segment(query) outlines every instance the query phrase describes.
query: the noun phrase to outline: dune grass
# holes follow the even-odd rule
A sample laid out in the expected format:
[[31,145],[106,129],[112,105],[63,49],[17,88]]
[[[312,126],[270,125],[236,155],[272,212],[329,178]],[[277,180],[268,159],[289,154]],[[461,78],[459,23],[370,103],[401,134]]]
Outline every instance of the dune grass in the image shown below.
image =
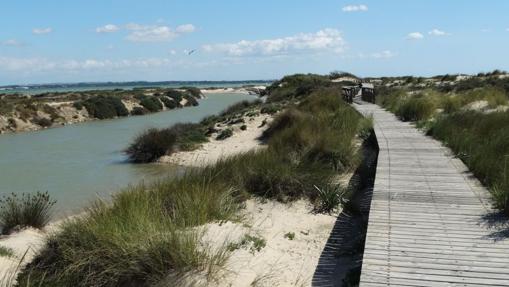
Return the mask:
[[485,114],[479,112],[469,111],[441,117],[436,121],[430,130],[429,134],[442,141],[454,151],[458,156],[465,163],[478,179],[489,187],[492,192],[495,206],[509,214],[509,112]]
[[89,208],[86,215],[64,223],[60,232],[50,237],[44,250],[26,269],[20,277],[20,286],[29,281],[41,283],[45,286],[144,286],[164,282],[170,273],[184,273],[192,270],[203,271],[211,271],[212,266],[219,265],[224,260],[226,253],[223,249],[211,251],[199,243],[200,232],[193,227],[215,220],[234,220],[239,203],[234,201],[231,195],[233,188],[220,182],[213,181],[214,175],[207,176],[191,172],[177,180],[165,180],[149,185],[141,185],[129,188],[115,195],[111,204],[99,201]]
[[48,192],[38,192],[34,194],[24,193],[20,195],[14,194],[3,196],[0,200],[0,226],[2,234],[9,234],[16,228],[32,227],[35,228],[43,228],[49,221],[51,217],[51,209],[56,202],[50,198]]
[[[319,190],[332,190],[334,176],[356,166],[359,160],[354,142],[360,131],[369,127],[369,120],[365,120],[342,100],[339,89],[316,89],[305,95],[306,99],[292,105],[287,112],[280,114],[270,126],[271,133],[266,135],[267,148],[221,159],[218,163],[202,168],[188,170],[182,177],[163,179],[158,182],[128,188],[116,194],[109,203],[98,201],[88,209],[86,215],[70,220],[63,224],[61,231],[49,238],[43,251],[23,271],[19,277],[20,287],[29,282],[50,286],[173,286],[189,272],[200,272],[210,276],[224,263],[230,251],[227,244],[221,248],[210,248],[201,242],[201,226],[213,221],[239,220],[238,213],[246,199],[253,196],[287,202],[301,198],[308,198],[318,206],[331,210],[339,204],[336,196],[321,196]],[[289,113],[292,120],[284,124],[280,124]]]

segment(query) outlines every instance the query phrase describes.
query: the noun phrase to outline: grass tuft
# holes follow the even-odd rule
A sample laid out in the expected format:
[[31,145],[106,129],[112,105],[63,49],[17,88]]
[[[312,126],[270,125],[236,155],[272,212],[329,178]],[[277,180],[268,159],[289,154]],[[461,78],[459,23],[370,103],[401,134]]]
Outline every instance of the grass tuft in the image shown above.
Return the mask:
[[18,228],[30,227],[37,228],[42,228],[49,222],[51,215],[51,210],[56,201],[52,200],[47,192],[36,192],[38,193],[32,194],[24,193],[20,195],[13,193],[11,195],[3,196],[0,200],[0,225],[2,234],[8,234]]

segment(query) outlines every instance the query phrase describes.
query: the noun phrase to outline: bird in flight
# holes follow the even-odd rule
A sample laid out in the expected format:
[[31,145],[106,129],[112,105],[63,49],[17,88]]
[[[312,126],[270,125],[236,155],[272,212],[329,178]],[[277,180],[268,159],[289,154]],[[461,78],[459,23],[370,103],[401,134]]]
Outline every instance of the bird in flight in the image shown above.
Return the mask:
[[196,50],[197,49],[193,49],[193,50],[188,51],[188,55],[189,55],[193,54]]

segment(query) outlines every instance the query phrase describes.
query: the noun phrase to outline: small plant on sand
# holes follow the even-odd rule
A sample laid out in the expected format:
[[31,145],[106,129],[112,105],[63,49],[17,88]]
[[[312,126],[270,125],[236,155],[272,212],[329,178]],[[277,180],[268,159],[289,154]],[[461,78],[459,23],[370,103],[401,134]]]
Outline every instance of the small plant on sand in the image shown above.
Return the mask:
[[295,233],[293,232],[289,232],[285,234],[284,237],[285,238],[287,238],[289,240],[294,240],[295,238]]
[[241,126],[240,129],[243,131],[247,130],[247,124],[246,126],[245,124]]
[[259,236],[254,236],[249,234],[245,234],[243,238],[238,242],[228,244],[227,249],[231,252],[243,248],[249,248],[250,252],[254,254],[256,252],[260,252],[266,245],[266,240],[263,238]]
[[315,211],[320,212],[330,213],[337,209],[337,208],[341,203],[342,198],[346,191],[338,185],[336,186],[328,186],[321,188],[315,186],[318,193],[318,196],[315,203]]
[[223,130],[217,135],[216,140],[223,140],[232,136],[233,134],[233,130],[228,128]]
[[14,229],[27,227],[42,228],[49,222],[51,215],[51,210],[56,201],[52,200],[47,192],[38,192],[34,194],[29,194],[25,193],[18,195],[13,193],[7,196],[3,196],[0,200],[0,225],[2,234],[10,234]]
[[14,251],[10,248],[4,246],[0,246],[0,257],[13,257],[14,255]]

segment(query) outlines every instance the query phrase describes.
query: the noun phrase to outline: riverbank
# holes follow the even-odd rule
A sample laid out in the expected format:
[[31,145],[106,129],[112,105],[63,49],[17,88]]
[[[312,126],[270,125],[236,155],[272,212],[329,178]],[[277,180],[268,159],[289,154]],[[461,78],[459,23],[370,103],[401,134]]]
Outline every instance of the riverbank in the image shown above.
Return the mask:
[[15,95],[0,95],[0,134],[25,132],[58,127],[88,121],[136,116],[200,105],[198,100],[209,94],[238,94],[261,95],[266,87],[263,86],[251,86],[236,88],[223,88],[217,87],[201,89],[195,88],[168,89],[162,88],[150,88],[131,90],[110,90],[39,94],[31,96]]

